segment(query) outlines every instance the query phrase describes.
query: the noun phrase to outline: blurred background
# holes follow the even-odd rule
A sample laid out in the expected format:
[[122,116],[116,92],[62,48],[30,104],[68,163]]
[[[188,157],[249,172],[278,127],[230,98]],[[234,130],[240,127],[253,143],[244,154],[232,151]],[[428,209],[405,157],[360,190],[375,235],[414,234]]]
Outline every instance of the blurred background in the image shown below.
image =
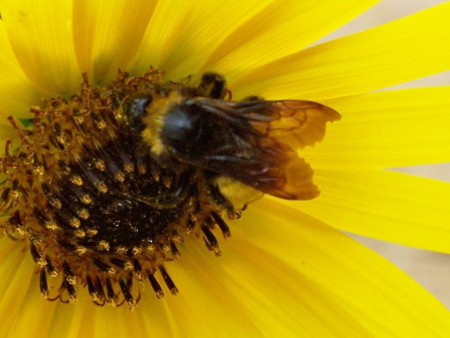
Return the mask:
[[[385,257],[408,274],[420,284],[439,299],[446,307],[450,310],[450,255],[432,253],[368,239],[351,235],[356,240]],[[450,2],[447,0],[384,0],[378,5],[361,16],[345,27],[337,31],[319,42],[328,41],[373,27],[411,14],[424,9],[443,3]],[[435,178],[450,182],[450,164],[446,165],[419,167],[402,169],[402,171],[421,176]],[[450,85],[450,72],[442,74],[395,87],[395,89],[430,86]],[[449,30],[450,28],[450,17],[449,19]],[[450,43],[448,40],[443,43]]]

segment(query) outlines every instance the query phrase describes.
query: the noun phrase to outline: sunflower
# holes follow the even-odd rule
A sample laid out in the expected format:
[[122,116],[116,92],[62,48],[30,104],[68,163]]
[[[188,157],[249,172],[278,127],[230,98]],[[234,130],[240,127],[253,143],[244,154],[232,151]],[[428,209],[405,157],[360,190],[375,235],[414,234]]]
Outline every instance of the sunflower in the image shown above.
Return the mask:
[[[111,335],[122,337],[280,336],[285,337],[446,336],[450,329],[450,316],[444,307],[411,279],[382,258],[344,235],[342,231],[438,252],[450,253],[449,210],[450,187],[442,182],[400,174],[389,168],[449,162],[450,154],[449,122],[450,88],[442,87],[395,91],[378,91],[384,88],[450,70],[450,52],[448,22],[450,3],[444,4],[385,25],[330,42],[308,47],[375,5],[376,1],[233,1],[77,1],[23,0],[0,2],[1,76],[1,139],[7,144],[1,167],[7,172],[12,158],[25,147],[33,129],[50,138],[37,115],[55,114],[62,105],[61,122],[88,96],[112,99],[108,88],[137,81],[139,89],[150,78],[162,76],[167,87],[201,82],[201,75],[212,71],[224,76],[234,101],[254,95],[270,100],[310,100],[334,108],[342,117],[341,121],[328,125],[324,142],[301,150],[301,155],[314,170],[314,182],[321,190],[320,196],[310,201],[290,202],[267,196],[251,204],[240,219],[218,224],[225,236],[229,224],[233,236],[228,240],[220,240],[221,258],[210,253],[196,236],[183,235],[184,241],[167,250],[178,258],[163,265],[158,279],[140,283],[139,305],[131,311],[128,307],[95,306],[92,301],[96,288],[84,280],[74,291],[75,277],[66,271],[63,290],[72,304],[42,300],[38,291],[48,289],[42,271],[51,272],[28,232],[24,241],[11,241],[17,234],[6,229],[0,246],[1,291],[0,333],[5,337],[99,337]],[[90,125],[102,130],[103,121],[92,113]],[[206,229],[204,235],[208,247],[217,253],[212,238]],[[128,280],[119,285],[124,297],[132,287]],[[111,267],[97,261],[97,267],[108,273]],[[55,144],[64,145],[65,138],[57,134]],[[14,215],[5,215],[5,222],[17,221]],[[34,167],[36,176],[49,168]],[[2,197],[7,202],[10,192],[3,188]]]

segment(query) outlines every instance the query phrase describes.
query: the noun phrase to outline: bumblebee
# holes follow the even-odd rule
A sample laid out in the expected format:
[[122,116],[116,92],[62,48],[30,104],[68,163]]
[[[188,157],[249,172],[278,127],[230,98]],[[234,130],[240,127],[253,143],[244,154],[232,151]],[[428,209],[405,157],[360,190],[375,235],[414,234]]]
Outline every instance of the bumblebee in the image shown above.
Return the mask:
[[182,86],[169,90],[159,89],[146,96],[134,98],[129,114],[131,124],[140,126],[135,128],[148,146],[152,156],[158,159],[163,164],[174,166],[187,165],[204,171],[211,187],[217,188],[221,195],[234,204],[244,204],[259,197],[264,193],[280,198],[294,200],[304,200],[316,197],[319,191],[312,181],[313,172],[310,166],[298,156],[297,149],[313,145],[324,137],[326,123],[339,120],[340,116],[335,110],[315,102],[296,100],[282,100],[270,101],[254,96],[240,102],[226,100],[226,96],[231,96],[225,86],[225,80],[221,75],[214,73],[205,73],[197,87]]

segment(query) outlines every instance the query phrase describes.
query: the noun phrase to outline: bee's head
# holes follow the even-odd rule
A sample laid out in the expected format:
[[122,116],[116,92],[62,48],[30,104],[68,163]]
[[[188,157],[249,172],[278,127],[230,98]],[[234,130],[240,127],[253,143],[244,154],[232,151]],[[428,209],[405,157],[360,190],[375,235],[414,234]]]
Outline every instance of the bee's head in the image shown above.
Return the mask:
[[199,130],[200,116],[189,102],[188,98],[178,91],[172,91],[166,96],[160,96],[156,95],[153,99],[135,99],[131,107],[129,114],[136,122],[135,128],[140,134],[144,141],[150,148],[151,153],[157,157],[166,156],[178,158],[189,155],[196,146],[195,141]]
[[189,99],[179,104],[175,104],[168,107],[167,112],[164,117],[160,132],[160,139],[171,154],[181,158],[187,158],[190,160],[194,160],[198,152],[202,147],[202,142],[201,137],[203,128],[202,127],[202,120],[201,118],[202,112],[197,109],[194,105],[189,104]]

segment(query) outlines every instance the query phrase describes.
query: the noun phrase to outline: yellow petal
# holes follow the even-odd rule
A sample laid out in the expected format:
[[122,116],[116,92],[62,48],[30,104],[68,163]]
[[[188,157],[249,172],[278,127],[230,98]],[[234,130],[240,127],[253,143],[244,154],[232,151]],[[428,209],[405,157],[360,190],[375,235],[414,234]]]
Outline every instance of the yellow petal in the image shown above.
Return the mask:
[[[45,336],[52,322],[52,317],[54,312],[53,307],[47,302],[43,302],[39,294],[39,289],[33,278],[34,267],[31,263],[31,257],[23,252],[21,242],[12,242],[4,236],[0,240],[0,265],[2,274],[5,278],[0,279],[0,286],[2,291],[0,299],[0,323],[2,336],[7,337],[36,337],[37,332]],[[41,311],[36,311],[37,306]]]
[[[2,117],[2,122],[5,122],[7,116],[12,115],[19,117],[30,117],[29,108],[32,104],[36,104],[38,101],[38,94],[33,85],[28,80],[23,72],[21,67],[17,61],[9,43],[3,20],[0,20],[0,46],[3,46],[0,50],[0,63],[2,66],[2,70],[0,73],[0,117]],[[1,128],[3,137],[3,133],[4,128],[2,125]]]
[[433,88],[418,89],[353,96],[326,101],[326,104],[337,110],[342,116],[341,121],[327,126],[327,131],[324,141],[313,148],[305,148],[301,153],[314,169],[325,168],[376,168],[401,167],[417,165],[446,163],[450,162],[450,87],[437,87]]
[[80,68],[84,72],[93,73],[95,81],[103,82],[113,79],[117,74],[119,68],[124,69],[133,56],[140,44],[157,2],[144,0],[134,1],[118,0],[110,1],[106,0],[100,1],[76,0],[73,6],[73,21],[77,23],[74,27],[74,40],[77,58]]
[[[357,1],[340,1],[336,0],[326,1],[303,0],[301,1],[273,1],[235,29],[227,36],[223,36],[218,46],[209,55],[202,66],[200,73],[213,70],[225,74],[228,80],[232,82],[235,78],[240,76],[244,73],[287,55],[297,52],[344,25],[378,2],[373,0]],[[230,16],[226,10],[223,14],[217,13],[217,15]],[[224,18],[219,20],[229,20],[226,16]]]
[[220,275],[214,275],[214,270],[210,272],[209,267],[223,263],[211,254],[206,252],[204,246],[200,249],[204,256],[211,258],[205,262],[197,260],[197,243],[191,243],[181,259],[174,264],[168,265],[168,269],[180,291],[176,297],[168,295],[165,300],[177,326],[181,332],[188,333],[193,337],[229,337],[235,335],[240,335],[245,337],[260,336],[262,330],[252,322],[252,314],[247,312],[242,306],[241,301],[235,297],[232,293],[224,288],[220,280]]
[[320,197],[307,203],[289,203],[290,206],[309,214],[338,229],[381,240],[423,249],[441,252],[450,253],[450,225],[449,221],[450,209],[450,184],[429,179],[421,178],[393,172],[360,170],[317,170],[314,176],[314,181],[321,191]]
[[[283,306],[285,317],[295,316],[301,327],[296,336],[313,336],[322,337],[334,335],[314,334],[316,328],[329,329],[337,336],[348,337],[362,337],[362,333],[351,328],[351,321],[340,316],[345,313],[355,322],[360,324],[374,337],[415,337],[446,336],[450,328],[450,313],[430,295],[403,273],[382,258],[343,235],[339,232],[304,214],[270,201],[262,200],[251,207],[243,217],[242,223],[233,226],[233,236],[228,245],[240,255],[230,258],[229,274],[237,278],[233,281],[221,276],[222,281],[227,288],[233,288],[237,292],[244,304],[254,296],[259,296],[265,286],[275,300],[268,304],[260,303],[254,304],[264,308],[266,316],[260,318],[259,327],[267,330],[269,336],[276,336],[277,327],[266,327],[265,320],[270,326],[270,314],[266,309]],[[264,278],[258,279],[250,274],[255,270],[265,273],[273,273],[273,284],[282,281],[287,296],[277,288],[271,289]],[[303,318],[302,308],[308,310],[311,316],[323,319],[317,328],[315,322]],[[293,302],[284,302],[289,296],[297,304],[291,307]],[[223,259],[228,263],[228,253],[224,252]],[[270,256],[278,258],[278,264],[274,259],[265,261]],[[342,325],[347,326],[347,333]],[[284,268],[277,271],[278,266]],[[260,252],[267,255],[259,256]]]
[[450,31],[448,27],[448,18],[450,14],[450,2],[441,5],[388,24],[360,33],[317,46],[278,60],[244,75],[231,86],[237,96],[260,95],[269,98],[299,98],[311,100],[320,100],[357,94],[402,83],[448,70],[450,69],[450,44],[444,42],[450,40]]
[[[163,337],[182,336],[176,326],[176,322],[171,322],[168,314],[167,305],[165,300],[158,300],[153,293],[149,284],[142,296],[143,298],[136,309],[131,310],[124,306],[117,308],[113,308],[108,306],[102,307],[95,306],[88,297],[86,289],[78,288],[78,300],[76,304],[70,305],[55,303],[56,312],[52,320],[51,327],[48,337],[60,338],[64,333],[64,337],[72,338],[95,337],[129,337],[135,338],[155,336],[156,337]],[[36,312],[43,306],[37,304]],[[48,302],[40,300],[43,304]]]
[[24,72],[34,86],[47,95],[70,94],[75,92],[81,81],[80,71],[78,69],[75,58],[72,39],[72,24],[71,20],[72,6],[72,1],[56,1],[49,0],[35,1],[31,0],[17,1],[2,1],[1,13],[11,45],[16,57]]
[[134,65],[130,65],[129,69],[138,74],[148,69],[150,65],[165,71],[168,77],[176,80],[196,72],[215,49],[233,30],[240,26],[271,3],[271,0],[252,0],[248,1],[228,0],[196,1],[182,2],[175,0],[159,1],[152,19],[150,23],[141,47],[134,60]]
[[[266,226],[274,228],[275,233],[286,229],[283,222],[276,224],[280,217],[269,212],[259,216],[254,212],[245,216],[243,222],[234,223],[232,238],[225,243],[221,243],[222,256],[217,258],[210,254],[205,254],[205,247],[198,241],[187,243],[187,249],[180,261],[170,267],[170,272],[174,279],[181,282],[179,286],[183,301],[178,297],[169,300],[172,309],[184,332],[194,332],[193,336],[208,336],[228,337],[232,334],[242,337],[256,337],[260,336],[275,337],[324,337],[333,336],[366,337],[368,334],[363,324],[354,319],[327,291],[306,276],[296,270],[300,263],[310,263],[298,254],[295,267],[283,262],[276,256],[259,247],[256,240],[252,240],[250,236],[264,238],[260,244],[271,242],[272,233]],[[182,314],[197,313],[196,304],[205,298],[213,300],[205,308],[198,317],[178,317]],[[204,294],[200,295],[194,287],[204,288]],[[202,325],[204,318],[208,318],[206,322],[213,325]],[[301,238],[296,236],[298,246],[302,243]],[[265,223],[262,227],[263,231],[259,233],[261,221]],[[242,321],[246,322],[245,326],[237,325]]]

